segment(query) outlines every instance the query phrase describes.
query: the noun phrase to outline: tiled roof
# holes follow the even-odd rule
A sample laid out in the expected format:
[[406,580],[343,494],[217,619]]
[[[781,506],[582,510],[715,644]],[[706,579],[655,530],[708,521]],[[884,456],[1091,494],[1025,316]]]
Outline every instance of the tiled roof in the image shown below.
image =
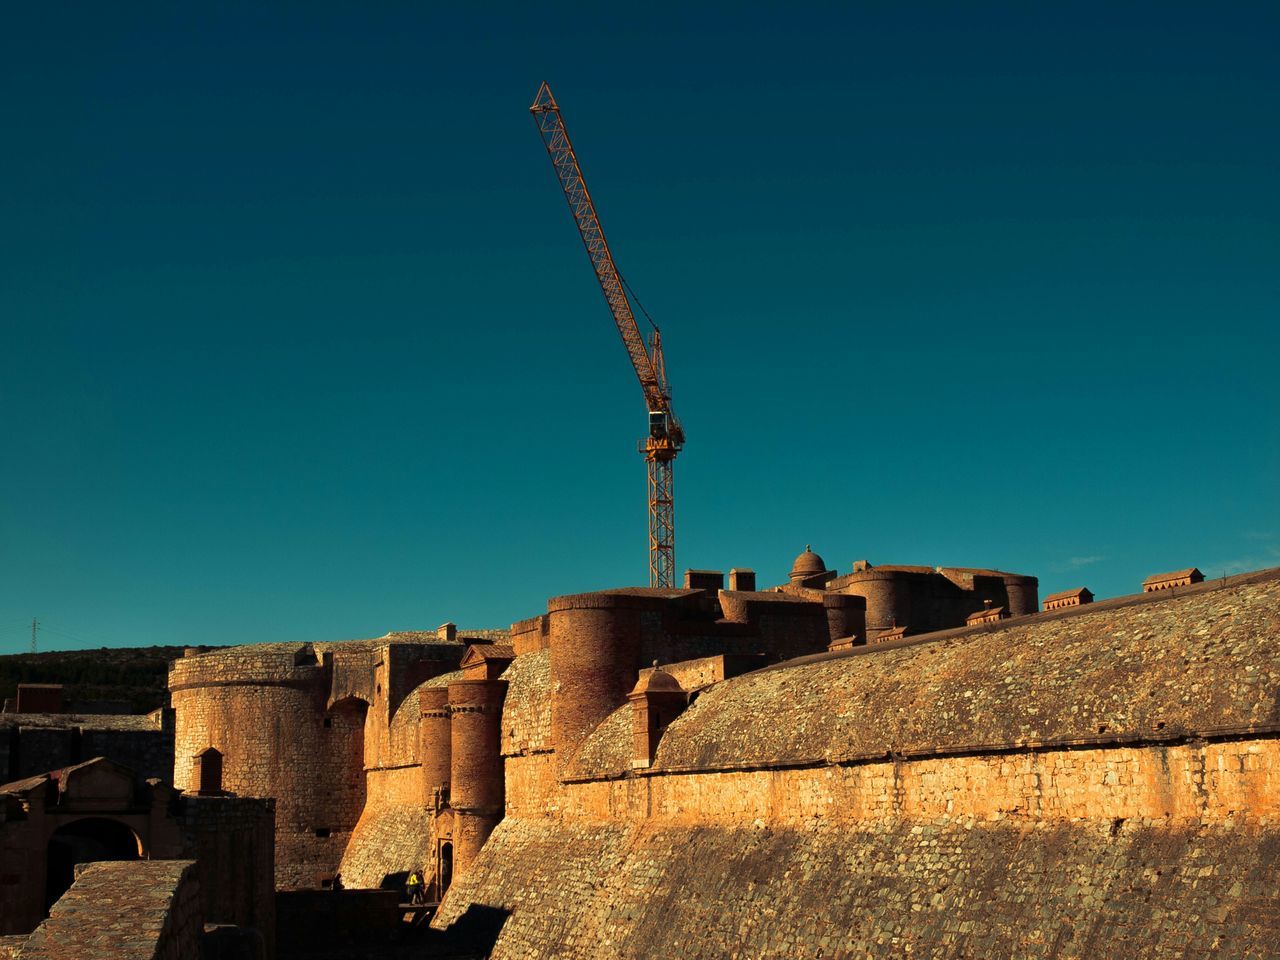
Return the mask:
[[1204,575],[1195,567],[1167,573],[1157,574],[1147,577],[1144,581],[1144,585],[1178,579],[1186,579]]
[[[1096,737],[1100,726],[1114,736],[1145,736],[1156,730],[1194,730],[1280,723],[1280,580],[1280,570],[1235,585],[1179,594],[1073,607],[1071,616],[1027,617],[1006,621],[1000,630],[966,630],[887,649],[871,646],[751,673],[710,687],[671,725],[658,750],[654,767],[732,767],[747,764],[794,763],[917,749],[946,750],[967,745]],[[859,709],[864,702],[894,706],[876,711]],[[1180,696],[1194,684],[1200,684],[1196,697]],[[763,715],[772,718],[766,726],[754,721]]]
[[1081,596],[1086,593],[1093,594],[1085,587],[1078,588],[1061,591],[1051,594],[1044,598],[1045,603],[1049,602]]

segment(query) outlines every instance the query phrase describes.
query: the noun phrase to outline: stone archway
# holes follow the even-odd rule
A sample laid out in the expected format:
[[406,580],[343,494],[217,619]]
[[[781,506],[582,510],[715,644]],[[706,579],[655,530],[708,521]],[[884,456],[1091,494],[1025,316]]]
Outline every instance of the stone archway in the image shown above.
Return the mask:
[[75,866],[80,863],[115,860],[139,860],[143,854],[142,842],[132,829],[120,821],[106,817],[85,817],[62,825],[53,832],[46,846],[46,874],[45,911],[49,909],[73,883]]

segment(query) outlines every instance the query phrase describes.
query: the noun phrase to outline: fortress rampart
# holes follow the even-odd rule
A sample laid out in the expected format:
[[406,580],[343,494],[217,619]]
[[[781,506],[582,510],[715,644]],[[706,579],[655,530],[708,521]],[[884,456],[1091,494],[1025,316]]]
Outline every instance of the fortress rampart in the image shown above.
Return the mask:
[[[281,885],[317,886],[339,869],[348,888],[376,886],[393,873],[425,865],[431,893],[446,895],[434,925],[447,926],[475,904],[504,919],[493,957],[798,956],[1250,957],[1264,954],[1280,931],[1268,865],[1280,847],[1280,570],[1037,613],[1037,579],[988,569],[856,566],[841,577],[808,550],[777,590],[723,590],[717,571],[700,571],[686,590],[629,589],[552,598],[546,612],[469,651],[462,640],[276,646],[188,658],[173,668],[179,754],[226,742],[227,788],[257,795],[276,789],[293,829],[276,847]],[[323,815],[337,827],[325,838],[308,829]],[[257,730],[235,732],[245,716],[258,716]]]
[[[665,733],[650,769],[634,769],[630,707],[615,708],[585,739],[560,779],[523,769],[543,756],[508,742],[507,813],[470,871],[456,881],[436,923],[447,924],[474,902],[510,911],[493,957],[796,956],[901,956],[1266,956],[1280,925],[1267,865],[1279,850],[1280,782],[1280,581],[1274,572],[1157,604],[1133,603],[953,632],[941,638],[785,663],[707,687]],[[509,703],[527,700],[519,675],[512,678]]]

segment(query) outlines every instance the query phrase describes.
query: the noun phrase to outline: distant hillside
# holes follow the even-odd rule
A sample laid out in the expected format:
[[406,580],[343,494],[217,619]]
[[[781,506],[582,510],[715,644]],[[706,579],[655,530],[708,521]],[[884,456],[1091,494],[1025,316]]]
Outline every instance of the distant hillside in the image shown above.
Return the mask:
[[106,648],[0,656],[0,697],[15,697],[18,683],[59,683],[65,685],[64,698],[69,701],[123,701],[129,704],[132,712],[146,712],[168,703],[167,678],[168,662],[184,655],[182,646],[153,646],[138,648]]

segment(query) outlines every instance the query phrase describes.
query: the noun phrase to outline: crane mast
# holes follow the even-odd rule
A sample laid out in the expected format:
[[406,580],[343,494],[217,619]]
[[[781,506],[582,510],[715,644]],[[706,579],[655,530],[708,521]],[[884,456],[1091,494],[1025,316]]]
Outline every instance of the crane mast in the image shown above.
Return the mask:
[[639,450],[646,460],[648,477],[650,586],[668,588],[675,587],[674,520],[674,486],[673,463],[684,442],[684,432],[673,410],[665,370],[660,331],[655,324],[648,346],[636,320],[624,283],[616,267],[557,104],[547,83],[543,83],[530,107],[602,291],[640,383],[649,414],[649,434],[639,442]]

